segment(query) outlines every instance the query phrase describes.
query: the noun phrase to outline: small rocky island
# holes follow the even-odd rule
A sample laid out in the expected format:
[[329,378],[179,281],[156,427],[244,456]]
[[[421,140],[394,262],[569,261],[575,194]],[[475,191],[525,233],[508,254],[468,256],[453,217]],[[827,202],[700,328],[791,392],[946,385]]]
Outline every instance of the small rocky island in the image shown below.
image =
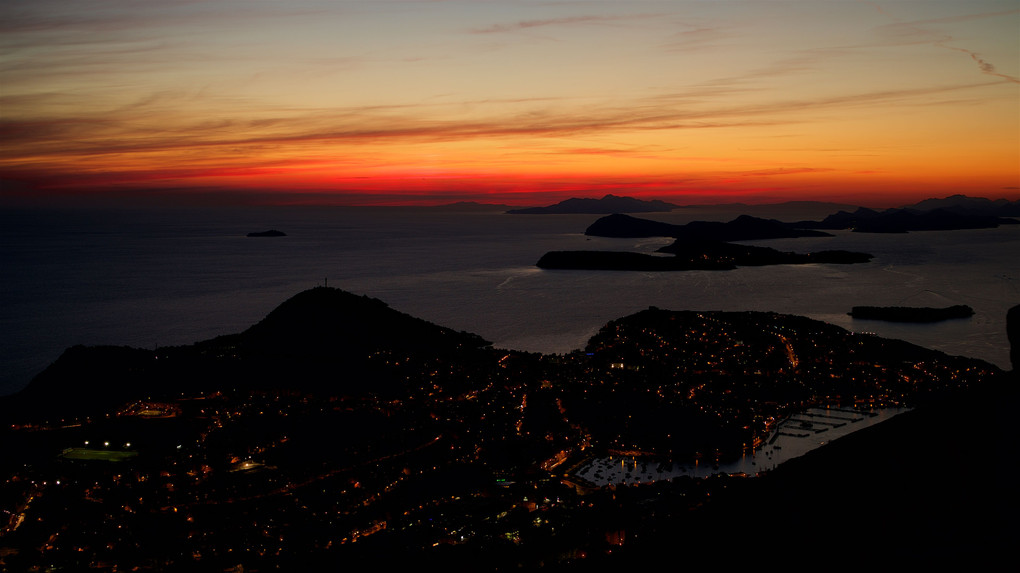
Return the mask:
[[287,233],[274,229],[264,231],[258,232],[251,232],[246,235],[248,237],[285,237]]
[[943,308],[919,307],[898,307],[854,306],[848,314],[856,319],[863,319],[880,320],[892,322],[912,322],[919,323],[936,322],[953,319],[966,318],[974,315],[974,310],[966,305],[956,305]]
[[833,250],[805,253],[785,252],[766,247],[741,245],[716,241],[678,241],[672,245],[661,248],[658,252],[674,254],[666,256],[629,252],[605,251],[551,251],[542,256],[535,266],[546,269],[595,270],[666,271],[701,270],[731,270],[741,266],[759,266],[783,264],[804,264],[815,263],[848,264],[869,262],[873,256],[867,253]]
[[827,237],[832,235],[822,232],[796,229],[776,220],[769,220],[743,215],[727,223],[697,221],[684,225],[675,225],[633,217],[617,213],[599,219],[585,231],[585,235],[618,238],[659,237],[674,237],[675,242],[656,251],[674,256],[667,256],[630,252],[604,251],[551,251],[542,256],[536,266],[546,269],[658,271],[709,270],[731,270],[741,266],[823,263],[848,264],[869,262],[874,256],[868,253],[833,250],[805,253],[784,252],[768,247],[736,244],[731,241],[805,237]]
[[684,225],[677,225],[617,213],[600,218],[586,229],[585,235],[593,236],[621,238],[658,237],[672,237],[680,241],[740,241],[783,238],[818,237],[832,237],[830,233],[820,231],[803,229],[775,220],[742,215],[729,222],[701,221],[694,221]]

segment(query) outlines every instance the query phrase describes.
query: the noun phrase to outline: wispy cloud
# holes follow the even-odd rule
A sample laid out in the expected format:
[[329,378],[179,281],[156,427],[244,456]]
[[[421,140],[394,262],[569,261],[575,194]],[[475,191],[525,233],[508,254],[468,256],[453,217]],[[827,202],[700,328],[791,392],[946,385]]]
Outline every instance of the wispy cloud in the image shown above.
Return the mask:
[[524,20],[509,23],[497,24],[483,28],[478,28],[471,30],[472,33],[479,34],[510,33],[546,27],[582,25],[600,25],[611,24],[631,20],[651,18],[653,15],[641,15],[629,14],[627,15],[593,15],[571,16],[557,18]]
[[950,46],[940,42],[936,44],[942,47],[969,55],[971,59],[975,62],[982,73],[993,76],[999,77],[1011,82],[1020,84],[1020,78],[1004,74],[998,72],[993,64],[985,60],[976,52],[962,48]]
[[946,24],[1002,17],[1020,13],[1020,9],[959,15],[937,18],[909,21],[903,21],[892,16],[876,4],[869,2],[894,22],[881,26],[876,31],[878,37],[891,44],[930,44],[937,47],[966,54],[977,64],[978,70],[982,73],[1001,78],[1013,83],[1020,83],[1020,78],[999,72],[993,64],[985,59],[978,52],[949,44],[955,41],[954,37],[943,29],[930,27],[936,24]]
[[672,97],[680,105],[669,105],[670,96],[659,96],[627,105],[589,106],[581,112],[555,106],[473,119],[459,119],[456,114],[439,113],[432,105],[428,114],[414,106],[371,106],[258,117],[187,120],[185,116],[160,118],[164,128],[158,132],[151,130],[150,106],[159,106],[170,94],[156,94],[111,114],[55,117],[43,120],[0,120],[0,164],[18,162],[20,157],[54,154],[105,155],[210,148],[240,148],[256,145],[280,146],[306,144],[356,145],[389,142],[448,142],[480,139],[565,137],[586,134],[610,134],[626,131],[714,129],[792,124],[804,121],[803,114],[811,111],[906,103],[923,96],[960,91],[990,85],[986,83],[866,92],[828,97],[782,100],[758,104],[723,106],[687,106],[688,96],[681,92]]
[[99,1],[81,0],[69,3],[65,0],[8,1],[0,5],[0,35],[40,32],[55,33],[87,33],[91,35],[104,35],[113,32],[129,32],[159,28],[170,29],[197,24],[237,26],[252,21],[280,21],[281,17],[341,15],[348,11],[342,2],[319,3],[297,2],[290,3],[274,2],[252,2],[245,0],[177,0],[165,3],[138,2],[133,0],[107,0]]
[[661,47],[664,51],[672,52],[692,52],[715,47],[728,38],[729,34],[718,27],[710,26],[689,26],[688,28],[671,35]]
[[[881,161],[846,159],[873,153],[900,161],[914,151],[966,146],[971,140],[934,143],[943,117],[961,122],[1006,109],[1017,77],[1001,37],[966,40],[975,29],[998,33],[1020,10],[939,18],[913,5],[874,11],[851,5],[830,36],[824,10],[802,11],[803,3],[768,5],[757,2],[640,3],[472,3],[468,11],[459,2],[327,2],[251,3],[244,0],[187,0],[159,3],[124,0],[35,0],[0,4],[0,174],[53,181],[148,181],[169,178],[196,182],[328,171],[336,179],[452,166],[464,173],[511,166],[527,173],[551,173],[559,166],[611,170],[649,160],[674,161],[679,165],[645,164],[680,181],[690,170],[729,161],[724,177],[782,185],[827,166],[862,171]],[[884,138],[886,119],[918,132]],[[1005,140],[1003,127],[986,140]],[[560,41],[536,45],[535,37]]]
[[754,170],[737,172],[735,175],[746,176],[750,177],[794,175],[810,173],[818,173],[835,171],[830,168],[806,167],[784,167],[780,168]]
[[1002,11],[978,13],[966,14],[933,19],[919,20],[912,23],[918,25],[952,23],[964,22],[968,21],[997,18],[1014,14],[1020,14],[1020,9],[1012,9]]

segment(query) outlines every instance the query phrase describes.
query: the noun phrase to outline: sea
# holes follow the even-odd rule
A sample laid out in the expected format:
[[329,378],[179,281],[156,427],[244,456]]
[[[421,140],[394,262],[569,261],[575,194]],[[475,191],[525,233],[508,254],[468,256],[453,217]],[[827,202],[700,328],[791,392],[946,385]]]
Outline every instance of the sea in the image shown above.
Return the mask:
[[[727,271],[644,272],[541,270],[534,263],[550,250],[626,250],[652,253],[670,239],[613,239],[584,236],[584,231],[599,215],[513,215],[497,210],[293,206],[289,207],[121,209],[0,209],[0,395],[15,393],[73,345],[122,345],[147,348],[187,344],[247,329],[285,300],[305,289],[325,285],[380,299],[395,309],[450,328],[476,333],[501,348],[560,354],[581,348],[607,322],[653,306],[675,310],[772,311],[806,316],[860,332],[901,339],[950,354],[980,358],[1006,369],[1010,368],[1005,319],[1007,310],[1020,302],[1020,224],[991,229],[878,234],[836,231],[833,237],[788,239],[747,242],[795,252],[841,249],[873,253],[873,262],[853,265],[819,264],[748,267]],[[728,221],[744,213],[787,221],[819,219],[833,211],[822,205],[794,205],[689,207],[637,216],[676,224],[699,220]],[[974,307],[974,317],[931,324],[900,324],[850,318],[847,314],[854,305],[950,306],[960,303]],[[272,229],[283,231],[286,237],[252,238],[245,234]]]

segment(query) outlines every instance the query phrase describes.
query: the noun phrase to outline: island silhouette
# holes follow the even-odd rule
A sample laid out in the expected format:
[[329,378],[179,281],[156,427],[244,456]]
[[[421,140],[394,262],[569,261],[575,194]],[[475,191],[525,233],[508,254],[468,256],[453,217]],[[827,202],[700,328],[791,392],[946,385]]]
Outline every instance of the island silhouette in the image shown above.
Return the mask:
[[954,305],[946,308],[918,307],[905,307],[895,306],[889,307],[867,306],[854,306],[848,314],[856,319],[868,319],[895,322],[936,322],[953,319],[968,318],[974,315],[974,310],[968,305]]
[[627,213],[650,212],[668,212],[679,206],[659,200],[642,200],[631,197],[608,194],[599,199],[589,198],[570,198],[550,206],[513,209],[506,211],[510,214],[604,214],[622,212]]
[[638,218],[623,214],[613,214],[599,219],[585,230],[585,235],[620,238],[655,237],[676,237],[673,244],[660,248],[657,252],[674,255],[669,257],[641,253],[612,251],[551,251],[541,257],[535,266],[546,269],[577,270],[674,271],[695,270],[731,270],[741,266],[754,266],[821,263],[840,264],[866,263],[873,258],[871,254],[841,250],[828,250],[811,253],[783,252],[769,247],[740,245],[730,242],[763,239],[832,236],[824,232],[798,229],[778,221],[742,215],[728,223],[697,221],[680,226]]

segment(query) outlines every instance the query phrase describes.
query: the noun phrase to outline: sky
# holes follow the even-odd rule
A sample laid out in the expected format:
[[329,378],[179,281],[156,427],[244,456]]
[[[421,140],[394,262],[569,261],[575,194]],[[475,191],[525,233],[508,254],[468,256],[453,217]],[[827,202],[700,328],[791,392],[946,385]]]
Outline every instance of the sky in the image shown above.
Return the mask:
[[670,200],[679,204],[824,200],[888,206],[958,193],[995,198],[1020,199],[1020,0],[823,0],[495,1],[7,0],[0,4],[0,205],[136,204],[149,201],[209,204],[437,204],[458,201],[532,205],[609,193]]

